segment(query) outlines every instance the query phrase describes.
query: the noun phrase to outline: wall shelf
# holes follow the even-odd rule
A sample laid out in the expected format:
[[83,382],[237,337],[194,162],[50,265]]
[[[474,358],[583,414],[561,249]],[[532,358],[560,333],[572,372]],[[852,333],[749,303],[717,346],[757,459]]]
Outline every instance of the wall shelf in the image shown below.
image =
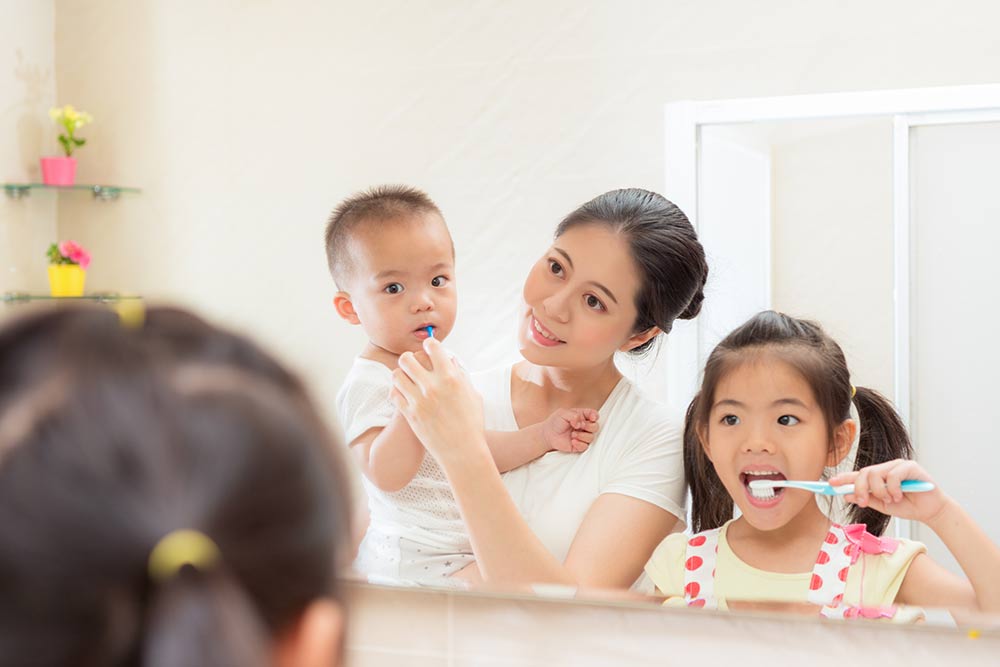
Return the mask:
[[107,307],[116,312],[120,318],[122,323],[129,326],[141,326],[144,320],[146,306],[142,296],[134,295],[124,295],[112,292],[91,294],[80,297],[53,297],[47,294],[19,292],[8,292],[0,295],[0,303],[6,308],[18,308],[32,304],[45,304],[46,307],[85,303],[99,304]]
[[36,302],[82,302],[105,303],[116,303],[124,301],[141,301],[143,297],[135,295],[123,295],[115,293],[101,293],[86,295],[78,297],[54,297],[47,294],[36,294],[20,292],[8,292],[0,296],[0,301],[10,304]]
[[90,192],[95,200],[106,201],[116,200],[123,194],[139,194],[143,191],[138,188],[110,185],[81,185],[63,186],[48,185],[41,183],[3,183],[2,186],[8,198],[18,200],[28,196],[33,192]]

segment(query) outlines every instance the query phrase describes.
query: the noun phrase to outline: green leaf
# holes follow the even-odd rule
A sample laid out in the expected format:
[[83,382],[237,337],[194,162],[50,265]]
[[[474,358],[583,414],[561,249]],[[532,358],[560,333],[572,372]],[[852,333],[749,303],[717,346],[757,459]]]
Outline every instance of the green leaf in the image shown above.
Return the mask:
[[70,157],[73,151],[73,146],[71,143],[70,138],[65,135],[59,135],[59,141],[63,148],[64,152],[67,157]]
[[73,138],[73,141],[76,145],[78,147],[85,145],[86,141],[86,139],[82,138]]

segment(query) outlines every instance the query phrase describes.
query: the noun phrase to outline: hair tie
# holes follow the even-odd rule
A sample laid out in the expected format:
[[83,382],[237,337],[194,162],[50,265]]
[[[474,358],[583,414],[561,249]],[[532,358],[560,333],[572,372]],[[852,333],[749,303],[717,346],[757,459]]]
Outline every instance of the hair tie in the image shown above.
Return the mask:
[[198,530],[175,530],[162,537],[150,553],[148,564],[148,572],[152,579],[162,582],[176,575],[186,564],[200,571],[207,570],[220,560],[220,551],[213,540]]
[[856,388],[852,383],[851,388],[851,399],[853,400],[856,394]]

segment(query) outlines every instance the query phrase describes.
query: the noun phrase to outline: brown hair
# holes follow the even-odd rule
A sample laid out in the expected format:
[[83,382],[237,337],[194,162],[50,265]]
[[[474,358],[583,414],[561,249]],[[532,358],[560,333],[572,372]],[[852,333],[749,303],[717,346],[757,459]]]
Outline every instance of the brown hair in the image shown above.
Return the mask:
[[[685,474],[692,497],[692,527],[695,532],[718,527],[732,518],[734,504],[707,456],[698,437],[698,431],[706,428],[718,384],[725,375],[750,357],[763,351],[778,355],[799,371],[810,387],[826,421],[831,448],[835,428],[849,417],[852,389],[850,375],[842,349],[818,324],[772,311],[765,311],[756,315],[731,333],[715,347],[707,361],[700,391],[688,407],[684,433]],[[889,401],[875,390],[858,386],[853,399],[862,427],[855,462],[856,469],[899,458],[911,458],[912,448],[904,424]],[[872,509],[853,506],[850,513],[851,523],[865,523],[870,533],[881,535],[890,518]]]
[[325,232],[325,244],[328,266],[335,283],[341,288],[353,269],[347,246],[353,234],[363,225],[380,226],[401,218],[421,214],[435,214],[443,219],[440,209],[424,191],[405,185],[380,185],[353,194],[337,205],[328,220]]
[[[675,319],[693,319],[700,312],[708,271],[704,250],[689,220],[677,206],[657,193],[637,188],[615,190],[602,194],[577,208],[560,223],[555,234],[556,239],[572,227],[587,224],[598,224],[607,226],[627,239],[632,257],[641,276],[642,284],[636,298],[637,318],[632,333],[641,333],[656,326],[664,333],[670,333]],[[634,354],[641,354],[652,348],[654,338],[630,351]]]
[[[150,310],[143,330],[123,330],[112,313],[94,308],[37,313],[0,331],[0,377],[18,364],[18,354],[32,344],[13,333],[43,332],[51,359],[44,372],[25,376],[0,413],[0,587],[0,664],[12,664],[30,656],[33,664],[156,665],[201,664],[240,665],[267,664],[272,639],[294,622],[313,599],[340,596],[334,573],[346,555],[349,510],[346,477],[340,461],[331,456],[332,439],[297,380],[249,340],[218,329],[180,310]],[[153,581],[146,568],[150,553],[161,538],[177,528],[199,530],[217,544],[222,559],[203,571],[186,567],[165,581]]]

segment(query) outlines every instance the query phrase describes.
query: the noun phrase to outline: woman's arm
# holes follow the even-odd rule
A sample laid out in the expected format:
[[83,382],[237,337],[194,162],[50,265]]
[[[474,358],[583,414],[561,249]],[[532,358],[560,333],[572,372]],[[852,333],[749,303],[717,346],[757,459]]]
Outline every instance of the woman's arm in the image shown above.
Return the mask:
[[483,435],[482,402],[462,372],[444,353],[437,340],[425,342],[433,367],[428,371],[410,355],[403,355],[393,377],[397,389],[392,398],[415,432],[445,471],[468,529],[480,572],[486,581],[498,583],[559,583],[596,587],[628,586],[637,578],[648,555],[673,526],[677,517],[647,502],[617,494],[603,494],[589,508],[563,564],[549,552],[525,522],[503,484]]
[[965,607],[993,613],[1000,612],[1000,550],[958,503],[943,493],[939,487],[930,492],[902,493],[900,483],[906,479],[933,481],[926,471],[914,461],[895,460],[836,477],[830,482],[855,484],[855,494],[847,496],[848,500],[896,517],[921,521],[935,532],[959,563],[968,580],[956,576],[924,554],[919,555],[913,560],[897,595],[898,602],[923,606]]

